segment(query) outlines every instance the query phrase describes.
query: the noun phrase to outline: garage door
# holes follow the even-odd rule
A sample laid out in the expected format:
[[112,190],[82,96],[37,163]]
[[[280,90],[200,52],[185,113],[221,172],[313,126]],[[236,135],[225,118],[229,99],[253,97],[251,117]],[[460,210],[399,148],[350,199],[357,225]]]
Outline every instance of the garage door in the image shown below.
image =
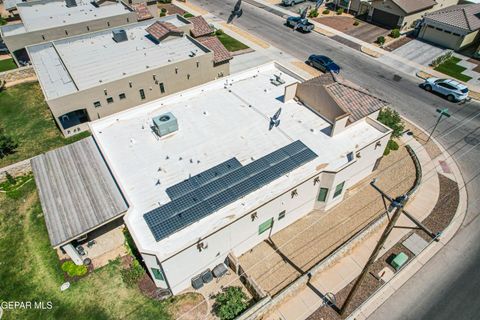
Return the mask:
[[375,9],[372,16],[372,22],[379,24],[386,27],[393,28],[397,27],[398,26],[398,22],[400,17],[394,14],[389,13],[381,10]]

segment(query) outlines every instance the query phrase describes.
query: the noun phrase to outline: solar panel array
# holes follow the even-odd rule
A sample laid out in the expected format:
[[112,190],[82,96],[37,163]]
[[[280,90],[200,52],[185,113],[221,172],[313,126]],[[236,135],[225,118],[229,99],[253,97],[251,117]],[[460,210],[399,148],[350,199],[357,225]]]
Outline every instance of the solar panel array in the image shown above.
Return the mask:
[[315,153],[299,140],[292,143],[246,165],[242,166],[235,157],[229,160],[167,189],[168,194],[172,200],[168,203],[145,214],[144,218],[154,236],[155,240],[159,241],[169,236],[191,224],[215,212],[221,208],[243,197],[301,166],[317,157]]

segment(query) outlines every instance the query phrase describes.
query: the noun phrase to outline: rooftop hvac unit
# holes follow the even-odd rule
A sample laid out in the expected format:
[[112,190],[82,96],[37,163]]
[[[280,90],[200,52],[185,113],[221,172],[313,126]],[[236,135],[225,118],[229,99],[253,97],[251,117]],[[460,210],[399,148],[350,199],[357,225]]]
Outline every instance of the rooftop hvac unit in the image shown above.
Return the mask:
[[176,118],[172,113],[168,112],[168,113],[163,114],[153,118],[154,130],[155,131],[157,135],[161,137],[174,132],[178,130],[178,123]]
[[121,42],[127,41],[128,39],[128,37],[126,31],[123,29],[119,29],[117,30],[113,30],[112,32],[114,41],[118,43]]
[[71,7],[76,7],[77,5],[76,0],[65,0],[66,6],[66,7],[70,8]]

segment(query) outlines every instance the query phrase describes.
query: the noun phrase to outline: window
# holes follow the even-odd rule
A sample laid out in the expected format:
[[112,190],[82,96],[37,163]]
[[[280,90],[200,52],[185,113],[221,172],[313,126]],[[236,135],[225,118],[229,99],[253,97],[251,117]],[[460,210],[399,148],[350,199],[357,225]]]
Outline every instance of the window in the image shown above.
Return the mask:
[[427,25],[428,28],[432,28],[433,30],[434,27],[430,25]]
[[68,31],[66,29],[65,31],[65,35],[68,35]]
[[107,26],[110,27],[110,23],[111,22],[107,21]]
[[90,27],[88,26],[86,27],[87,31],[90,31]]
[[190,79],[190,74],[187,74],[187,80]]
[[45,36],[43,35],[42,34],[42,39],[45,40]]
[[130,21],[129,18],[126,19],[127,23],[131,22]]
[[278,216],[278,220],[280,220],[284,218],[285,217],[286,211],[281,211],[283,212],[280,212]]
[[321,202],[325,202],[327,197],[328,192],[328,188],[320,188],[319,194],[318,197],[318,201]]
[[349,152],[347,155],[347,161],[350,162],[354,160],[354,157],[353,152]]
[[341,194],[342,193],[345,182],[343,182],[337,185],[334,193],[333,198],[335,198]]
[[93,104],[95,108],[101,107],[101,105],[100,101],[95,101]]
[[143,89],[140,89],[139,92],[141,100],[144,100],[145,98],[145,93]]
[[110,104],[114,102],[113,97],[108,97],[106,100],[108,104]]
[[199,65],[199,61],[196,61],[196,66],[198,69]]
[[175,73],[178,74],[178,68],[176,66],[175,71]]
[[162,281],[166,280],[165,279],[161,270],[156,268],[151,268],[151,270],[155,278],[156,279]]
[[459,37],[460,35],[461,34],[453,33],[453,35]]
[[441,28],[436,27],[435,29],[439,31],[443,31],[443,29]]
[[163,82],[159,84],[160,89],[161,93],[165,93],[165,89],[164,84]]
[[126,97],[125,93],[121,93],[120,95],[119,93],[119,99],[122,100],[126,98]]
[[259,234],[261,234],[266,231],[270,229],[273,225],[273,218],[270,218],[270,219],[259,225]]
[[132,83],[133,82],[129,81],[129,87],[132,88]]
[[445,33],[449,34],[453,33],[452,32],[448,30],[444,30]]

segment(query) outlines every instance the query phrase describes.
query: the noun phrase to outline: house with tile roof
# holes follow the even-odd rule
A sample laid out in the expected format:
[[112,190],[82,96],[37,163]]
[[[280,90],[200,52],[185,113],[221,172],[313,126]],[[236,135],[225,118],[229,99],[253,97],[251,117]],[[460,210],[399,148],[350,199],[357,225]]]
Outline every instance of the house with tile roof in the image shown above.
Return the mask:
[[453,6],[440,10],[425,15],[422,21],[422,25],[418,37],[428,41],[453,50],[459,50],[472,45],[478,45],[480,25],[480,4],[465,4]]

